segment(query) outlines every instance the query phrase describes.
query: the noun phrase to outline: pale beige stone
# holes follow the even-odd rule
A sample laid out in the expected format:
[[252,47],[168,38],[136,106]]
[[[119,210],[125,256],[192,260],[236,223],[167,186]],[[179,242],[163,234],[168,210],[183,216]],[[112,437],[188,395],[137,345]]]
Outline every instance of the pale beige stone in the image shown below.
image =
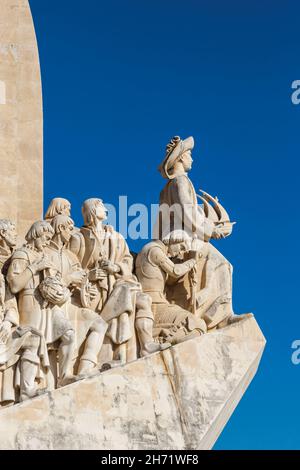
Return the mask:
[[0,449],[7,449],[208,449],[212,447],[256,372],[266,341],[253,317],[244,319],[237,323],[180,344],[120,367],[68,386],[15,406],[4,409],[0,412]]
[[[16,222],[21,239],[32,223],[42,217],[43,184],[42,171],[43,167],[42,152],[43,147],[42,132],[43,123],[42,112],[42,98],[39,59],[34,28],[28,1],[22,0],[0,0],[0,113],[0,139],[1,153],[5,155],[5,173],[9,178],[5,176],[0,189],[0,218],[8,218]],[[3,103],[4,91],[5,90],[5,103]]]
[[[192,165],[191,153],[195,139],[174,137],[168,144],[160,172],[168,181],[160,197],[160,206],[177,204],[180,230],[169,230],[145,246],[138,256],[134,273],[133,259],[126,242],[113,228],[103,224],[106,210],[101,200],[92,197],[83,203],[84,226],[79,231],[69,217],[71,206],[67,199],[53,198],[45,216],[46,221],[31,223],[42,218],[43,142],[41,81],[37,45],[28,0],[0,0],[0,159],[2,182],[0,192],[0,244],[1,266],[12,256],[6,280],[0,275],[0,378],[1,406],[24,401],[21,405],[0,409],[0,449],[206,449],[211,448],[256,372],[266,342],[251,314],[236,316],[232,309],[232,266],[210,243],[211,239],[225,238],[231,234],[233,225],[227,212],[217,199],[202,191],[199,196],[187,175]],[[15,250],[15,225],[5,218],[16,222],[21,240],[30,226],[26,245]],[[53,344],[57,344],[59,360],[53,352]],[[37,398],[44,384],[48,392]],[[189,214],[189,205],[195,213]],[[197,198],[204,204],[200,208]]]

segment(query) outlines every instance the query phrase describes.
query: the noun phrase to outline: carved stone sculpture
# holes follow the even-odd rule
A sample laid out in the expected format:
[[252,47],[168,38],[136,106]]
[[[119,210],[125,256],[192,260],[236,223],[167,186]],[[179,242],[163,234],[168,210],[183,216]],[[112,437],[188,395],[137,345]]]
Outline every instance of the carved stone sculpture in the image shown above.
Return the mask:
[[[68,245],[73,233],[74,223],[72,219],[65,215],[58,215],[53,218],[51,223],[54,233],[52,240],[45,250],[46,254],[51,262],[52,266],[48,273],[50,276],[54,276],[70,289],[70,295],[61,306],[60,309],[64,311],[65,318],[68,318],[70,323],[70,329],[74,334],[74,340],[71,345],[70,341],[68,349],[66,344],[67,363],[65,364],[63,358],[59,359],[59,363],[61,370],[59,373],[59,379],[60,386],[73,380],[74,372],[78,375],[83,375],[88,373],[98,365],[98,357],[108,325],[104,319],[91,309],[84,308],[81,304],[80,292],[86,275],[79,262],[77,257],[68,249]],[[89,295],[94,295],[92,290]]]
[[16,299],[12,294],[6,282],[4,274],[6,274],[7,268],[7,264],[12,254],[16,244],[17,236],[15,225],[10,221],[3,218],[0,222],[0,320],[0,406],[11,404],[17,401],[20,384],[15,381],[15,375],[17,364],[25,347],[26,342],[30,336],[30,332],[22,332],[17,329],[19,322],[19,317]]
[[39,221],[34,223],[25,236],[27,243],[23,247],[18,249],[13,253],[7,276],[8,283],[12,293],[18,295],[19,324],[33,333],[30,341],[24,353],[20,362],[21,388],[21,400],[35,396],[37,392],[37,382],[42,382],[46,375],[49,368],[49,361],[46,343],[47,331],[48,327],[47,318],[44,314],[43,306],[44,302],[38,288],[43,278],[43,271],[51,266],[50,262],[45,256],[44,249],[52,237],[53,233],[52,227],[46,222]]
[[206,323],[201,319],[196,317],[186,310],[175,304],[171,304],[167,299],[165,295],[167,280],[174,282],[181,278],[192,269],[196,264],[196,260],[192,258],[180,263],[175,264],[170,258],[181,257],[191,249],[191,240],[186,233],[180,230],[177,230],[170,233],[163,241],[158,240],[147,243],[138,255],[136,261],[136,273],[144,292],[150,295],[152,299],[152,309],[154,314],[155,324],[155,335],[173,344],[180,342],[194,336],[200,335],[206,331]]
[[[82,266],[88,273],[89,279],[96,288],[97,294],[91,303],[91,308],[99,312],[103,316],[112,315],[107,334],[107,339],[102,358],[104,362],[114,365],[126,362],[137,358],[139,346],[143,355],[160,350],[162,346],[154,343],[152,336],[153,316],[151,309],[151,301],[142,293],[141,288],[133,274],[133,260],[126,242],[123,237],[110,226],[101,224],[106,217],[106,209],[100,199],[92,198],[85,201],[82,209],[84,221],[84,226],[80,229],[84,239],[84,250],[80,249],[83,254],[82,259]],[[135,329],[137,333],[138,341],[136,337]]]
[[[104,224],[107,210],[100,199],[92,198],[83,203],[83,227],[76,228],[71,218],[71,202],[58,196],[51,201],[43,219],[31,224],[42,216],[42,101],[38,60],[33,26],[28,0],[5,0],[1,5],[1,21],[9,32],[9,41],[2,40],[4,61],[1,67],[0,105],[5,107],[3,128],[13,130],[3,134],[3,179],[0,204],[0,449],[71,449],[190,449],[211,448],[256,371],[265,345],[265,340],[252,315],[234,315],[232,308],[232,266],[210,242],[231,235],[233,223],[218,199],[203,191],[197,194],[188,175],[192,165],[193,138],[182,139],[176,136],[168,143],[160,171],[167,182],[160,196],[160,216],[151,242],[145,244],[134,262],[125,238],[112,227]],[[22,92],[25,81],[32,98]],[[6,54],[11,50],[17,50],[18,54]],[[10,180],[8,192],[5,178]],[[20,237],[18,243],[15,223]]]
[[[204,203],[204,207],[198,205],[196,192],[188,174],[192,166],[191,152],[194,146],[193,136],[183,140],[176,136],[167,144],[165,157],[159,168],[161,175],[168,180],[160,195],[160,213],[158,223],[155,229],[156,234],[159,238],[163,238],[173,229],[183,229],[193,240],[194,247],[198,253],[198,259],[193,271],[185,276],[175,287],[170,287],[167,291],[167,297],[169,301],[193,312],[200,318],[206,319],[208,329],[224,326],[234,321],[238,321],[243,317],[234,315],[232,307],[232,266],[210,242],[211,238],[218,239],[231,235],[233,223],[230,222],[228,215],[218,201],[204,192],[199,197]],[[215,207],[209,206],[212,201]]]
[[[169,377],[172,383],[172,409],[167,411],[166,397],[162,397],[164,419],[169,420],[176,431],[176,436],[163,441],[172,448],[176,448],[176,443],[206,448],[213,439],[205,438],[207,431],[217,435],[219,426],[207,428],[206,421],[218,413],[222,417],[222,412],[213,405],[213,398],[208,392],[207,403],[203,399],[203,387],[201,381],[192,386],[195,377],[185,375],[203,371],[204,381],[212,357],[214,372],[221,368],[220,377],[226,375],[226,368],[216,363],[228,340],[238,342],[246,369],[241,372],[240,357],[231,352],[230,361],[234,362],[237,390],[243,377],[252,377],[255,371],[251,365],[251,361],[257,365],[265,342],[256,327],[252,314],[236,316],[232,310],[232,266],[211,243],[211,239],[225,238],[231,234],[233,224],[220,202],[203,191],[198,196],[187,175],[192,163],[191,153],[194,143],[193,138],[182,140],[177,136],[168,144],[165,158],[160,168],[162,174],[168,181],[160,196],[160,216],[155,238],[144,246],[134,260],[126,241],[113,227],[104,224],[107,210],[99,198],[88,198],[82,205],[83,225],[79,230],[70,217],[71,203],[63,198],[54,198],[47,209],[44,221],[35,222],[27,232],[25,245],[16,248],[16,227],[9,220],[0,220],[0,396],[1,407],[51,393],[68,385],[82,390],[80,383],[121,369],[131,374],[130,387],[138,389],[139,401],[144,401],[137,382],[148,383],[149,367],[161,368],[153,375],[161,382],[155,396],[163,391],[170,395],[169,385],[163,377]],[[191,429],[177,428],[170,417],[170,412],[192,423]],[[197,354],[196,369],[191,368],[183,357],[176,358],[181,353],[187,356]],[[193,430],[198,420],[204,430],[201,438],[192,440]],[[157,352],[161,359],[146,359],[142,366],[134,365],[137,359],[152,355]],[[200,417],[194,418],[194,395],[198,396],[201,409]],[[93,428],[93,439],[105,447],[105,437]],[[255,355],[247,362],[245,357],[248,346],[255,349]],[[117,393],[128,398],[128,394],[121,385]],[[159,418],[151,417],[151,421],[159,426]],[[140,370],[141,376],[134,377],[135,370]],[[117,383],[123,380],[117,371]],[[192,391],[190,399],[184,395]],[[226,393],[220,400],[228,400]],[[249,344],[243,344],[247,336]],[[161,416],[159,410],[153,416]],[[183,348],[181,343],[191,345]],[[48,400],[40,397],[44,404]],[[104,413],[105,421],[110,418]]]

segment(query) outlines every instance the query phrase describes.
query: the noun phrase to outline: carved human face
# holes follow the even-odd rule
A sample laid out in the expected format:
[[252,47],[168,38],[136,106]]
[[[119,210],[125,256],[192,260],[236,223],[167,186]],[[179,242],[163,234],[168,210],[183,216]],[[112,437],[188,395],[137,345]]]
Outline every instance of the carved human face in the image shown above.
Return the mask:
[[170,257],[182,258],[184,254],[188,251],[188,248],[185,242],[181,242],[179,243],[174,243],[169,245],[168,249],[168,253]]
[[60,232],[61,238],[63,243],[68,243],[70,240],[73,232],[74,226],[73,224],[68,224],[65,226],[61,226],[61,230]]
[[181,160],[184,170],[184,171],[188,171],[191,170],[193,161],[192,157],[191,152],[190,150],[187,151],[182,154],[180,161]]
[[17,242],[17,235],[16,228],[14,224],[11,224],[7,230],[1,230],[0,236],[1,234],[2,239],[4,239],[6,243],[9,247],[15,247]]
[[49,245],[52,235],[50,232],[43,232],[41,236],[37,238],[34,242],[35,246],[38,251],[42,251],[45,246]]
[[96,218],[101,221],[106,219],[107,217],[107,210],[103,203],[104,202],[99,201],[96,207]]
[[62,212],[61,213],[62,215],[66,215],[66,216],[70,217],[71,211],[71,204],[67,204],[64,208]]

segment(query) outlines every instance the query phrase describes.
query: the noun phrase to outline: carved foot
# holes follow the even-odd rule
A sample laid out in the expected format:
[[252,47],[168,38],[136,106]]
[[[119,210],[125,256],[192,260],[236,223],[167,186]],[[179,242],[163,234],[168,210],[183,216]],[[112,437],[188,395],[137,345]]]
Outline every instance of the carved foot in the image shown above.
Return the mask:
[[92,377],[99,374],[99,371],[97,367],[94,368],[88,371],[82,372],[77,375],[75,380],[77,381]]
[[113,360],[102,364],[100,368],[100,372],[103,372],[111,369],[117,367],[121,366],[125,364],[125,361],[121,360]]
[[75,382],[77,379],[78,378],[74,375],[68,375],[70,376],[66,376],[63,378],[58,380],[58,385],[57,383],[58,388],[60,388],[64,386],[68,385]]
[[48,388],[44,388],[42,389],[38,389],[31,392],[22,392],[20,395],[20,402],[22,402],[42,395],[48,392],[49,390]]
[[191,332],[187,334],[183,335],[174,336],[172,343],[172,345],[180,344],[181,343],[189,340],[200,336],[204,334],[201,330],[196,329]]
[[144,357],[151,354],[167,349],[170,347],[171,347],[171,343],[167,342],[161,343],[152,342],[145,345],[144,350],[143,348],[140,352],[141,357]]

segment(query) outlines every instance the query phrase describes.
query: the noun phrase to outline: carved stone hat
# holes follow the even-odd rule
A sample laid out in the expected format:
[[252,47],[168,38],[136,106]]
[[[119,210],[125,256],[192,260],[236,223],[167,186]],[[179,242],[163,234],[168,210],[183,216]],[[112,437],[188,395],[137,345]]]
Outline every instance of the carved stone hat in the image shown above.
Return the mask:
[[181,155],[185,152],[194,148],[194,140],[192,136],[189,137],[183,140],[178,136],[174,136],[171,140],[166,147],[166,153],[165,157],[163,161],[160,165],[158,169],[161,174],[164,178],[171,179],[175,177],[168,173],[168,170],[173,167],[175,163]]

